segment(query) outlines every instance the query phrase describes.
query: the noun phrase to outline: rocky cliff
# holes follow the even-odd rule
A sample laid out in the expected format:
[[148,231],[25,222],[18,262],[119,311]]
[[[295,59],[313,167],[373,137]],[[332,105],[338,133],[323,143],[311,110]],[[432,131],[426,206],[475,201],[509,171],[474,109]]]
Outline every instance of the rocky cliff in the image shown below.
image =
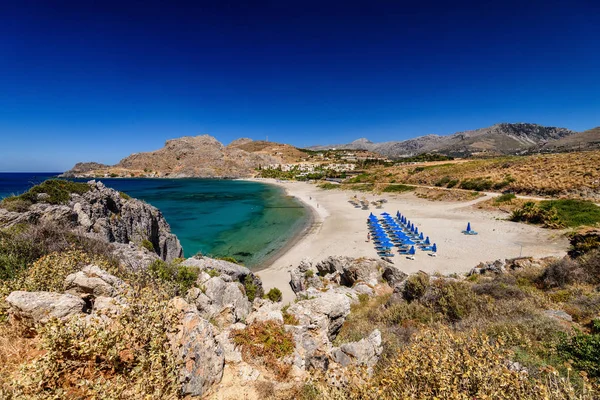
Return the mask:
[[212,177],[216,178],[231,177],[249,177],[254,175],[256,169],[260,166],[285,162],[295,161],[306,154],[288,145],[262,141],[256,142],[249,139],[239,139],[226,146],[209,135],[203,135],[192,137],[183,137],[176,139],[168,140],[163,148],[150,152],[132,154],[113,166],[105,166],[95,163],[79,163],[72,169],[63,174],[67,177],[90,177],[119,176],[128,177],[132,176],[151,177]]
[[[111,243],[125,244],[133,243],[139,246],[143,243],[150,243],[158,256],[167,262],[183,255],[182,248],[176,236],[171,233],[169,225],[158,209],[144,202],[129,197],[119,192],[104,186],[101,182],[91,181],[86,184],[77,184],[77,191],[70,192],[61,186],[60,181],[47,181],[17,198],[9,199],[1,204],[8,208],[0,208],[0,227],[8,227],[23,223],[55,223],[73,231]],[[21,205],[19,209],[12,208],[18,201]]]

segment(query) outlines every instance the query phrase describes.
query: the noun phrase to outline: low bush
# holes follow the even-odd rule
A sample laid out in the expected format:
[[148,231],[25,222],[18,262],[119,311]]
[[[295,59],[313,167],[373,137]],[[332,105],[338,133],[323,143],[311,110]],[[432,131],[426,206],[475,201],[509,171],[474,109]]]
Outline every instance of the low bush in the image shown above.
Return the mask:
[[155,249],[153,244],[149,240],[145,239],[141,241],[141,246],[151,252],[155,252]]
[[252,278],[250,275],[246,275],[244,282],[244,286],[246,295],[248,299],[248,300],[252,302],[256,297],[258,289],[258,288],[254,283]]
[[299,320],[297,319],[295,315],[291,314],[288,312],[289,308],[289,304],[285,306],[281,310],[285,326],[286,325],[297,325],[299,324]]
[[592,226],[600,223],[600,208],[591,201],[562,199],[560,200],[553,200],[541,201],[539,204],[539,208],[548,212],[554,209],[561,222],[567,227],[576,227],[586,225]]
[[267,294],[265,294],[265,298],[266,298],[274,302],[278,302],[282,301],[282,292],[277,288],[271,288]]
[[510,202],[515,199],[516,199],[516,195],[512,193],[505,193],[495,198],[494,201],[496,203],[505,203]]
[[453,179],[449,176],[445,176],[443,177],[434,183],[434,186],[440,187],[445,186]]
[[559,215],[555,207],[543,208],[534,202],[527,202],[520,208],[518,208],[513,211],[510,217],[510,221],[521,222],[526,222],[536,224],[542,224],[546,227],[553,229],[558,229],[564,227],[565,223]]
[[197,268],[185,266],[180,264],[179,259],[168,263],[161,260],[156,260],[148,266],[149,271],[162,281],[173,285],[176,294],[181,295],[185,294],[195,283],[198,278],[199,272]]
[[600,378],[600,331],[596,331],[591,334],[582,333],[580,332],[571,337],[565,335],[561,341],[557,349],[558,353],[565,359],[572,360],[575,368],[585,371],[590,377],[596,378]]
[[240,263],[236,258],[229,256],[224,256],[222,257],[215,257],[215,259],[221,260],[236,264],[240,264]]
[[580,266],[578,262],[567,257],[552,263],[546,268],[538,279],[539,284],[541,284],[543,288],[549,289],[550,288],[564,287],[575,282],[587,281],[587,277],[584,270]]
[[273,321],[267,321],[265,322],[256,322],[243,329],[235,329],[231,331],[230,337],[234,344],[241,347],[242,355],[246,362],[253,363],[260,361],[264,366],[272,371],[280,378],[285,378],[289,372],[291,367],[280,362],[281,358],[292,354],[294,350],[295,344],[291,333],[286,331],[283,326]]
[[482,191],[492,189],[493,183],[491,180],[483,178],[474,178],[472,179],[468,179],[461,182],[460,188],[468,190]]
[[323,184],[319,184],[318,187],[325,190],[339,189],[340,187],[340,185],[339,184],[329,183],[321,183]]
[[400,193],[407,192],[415,190],[414,186],[398,184],[394,184],[396,185],[389,185],[385,187],[382,191],[386,193]]
[[449,181],[446,186],[448,188],[452,188],[459,184],[460,181],[457,179],[453,179]]
[[413,301],[418,299],[425,294],[426,291],[429,286],[429,275],[420,273],[409,276],[406,281],[405,286],[402,292],[402,296],[408,301]]
[[54,179],[44,181],[40,184],[33,187],[27,192],[17,196],[8,197],[1,202],[0,206],[4,207],[5,204],[12,203],[16,201],[21,201],[23,205],[27,202],[32,203],[30,204],[41,202],[52,204],[64,204],[69,201],[71,194],[83,194],[90,190],[90,186],[85,183],[74,182],[66,180]]

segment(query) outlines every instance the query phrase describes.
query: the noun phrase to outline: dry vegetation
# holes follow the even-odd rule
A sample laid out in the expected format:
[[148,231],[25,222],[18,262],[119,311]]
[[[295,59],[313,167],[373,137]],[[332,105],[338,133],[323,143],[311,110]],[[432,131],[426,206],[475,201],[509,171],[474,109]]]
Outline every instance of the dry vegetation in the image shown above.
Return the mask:
[[469,201],[477,199],[483,197],[484,195],[478,192],[460,191],[443,189],[423,188],[418,188],[413,192],[417,197],[427,199],[431,201],[454,201],[458,202]]
[[523,194],[575,197],[589,197],[592,192],[597,196],[600,189],[600,151],[525,156],[502,157],[498,158],[437,163],[405,165],[390,167],[373,167],[368,173],[358,177],[354,182],[369,183],[401,183],[461,188],[469,190],[510,191]]
[[[411,276],[399,293],[367,299],[354,306],[337,339],[338,344],[359,339],[376,328],[381,329],[384,342],[384,357],[371,377],[357,370],[355,379],[347,388],[335,389],[318,380],[311,388],[317,393],[303,398],[336,399],[394,399],[398,398],[429,399],[505,398],[598,399],[600,344],[600,293],[595,289],[600,282],[600,252],[595,250],[576,260],[568,259],[555,261],[546,267],[529,267],[498,275],[474,275],[466,279],[435,277],[419,274]],[[544,310],[563,310],[573,318],[572,322],[549,316]]]

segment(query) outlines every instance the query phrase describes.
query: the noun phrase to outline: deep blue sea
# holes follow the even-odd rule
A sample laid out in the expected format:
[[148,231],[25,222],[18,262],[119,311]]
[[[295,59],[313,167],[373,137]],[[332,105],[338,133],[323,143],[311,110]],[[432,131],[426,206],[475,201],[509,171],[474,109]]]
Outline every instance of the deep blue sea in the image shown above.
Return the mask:
[[[232,256],[248,267],[259,268],[271,257],[286,244],[289,239],[303,228],[308,214],[304,207],[295,199],[285,195],[284,191],[277,187],[261,183],[229,180],[195,179],[148,179],[106,178],[100,180],[107,186],[126,193],[133,197],[146,201],[160,209],[184,248],[185,256],[189,257],[199,252],[212,256]],[[13,194],[23,193],[31,186],[58,174],[24,173],[0,173],[0,198]]]

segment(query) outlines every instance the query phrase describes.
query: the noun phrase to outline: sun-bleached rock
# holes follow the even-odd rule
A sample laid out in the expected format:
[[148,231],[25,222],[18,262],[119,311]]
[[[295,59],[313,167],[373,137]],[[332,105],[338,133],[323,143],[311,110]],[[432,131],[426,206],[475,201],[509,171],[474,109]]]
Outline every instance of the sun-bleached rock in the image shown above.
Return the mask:
[[14,291],[5,299],[10,306],[9,312],[14,319],[38,323],[44,323],[53,318],[63,319],[67,319],[74,315],[83,313],[86,306],[86,304],[80,297],[69,294],[62,294],[50,292],[36,292]]

